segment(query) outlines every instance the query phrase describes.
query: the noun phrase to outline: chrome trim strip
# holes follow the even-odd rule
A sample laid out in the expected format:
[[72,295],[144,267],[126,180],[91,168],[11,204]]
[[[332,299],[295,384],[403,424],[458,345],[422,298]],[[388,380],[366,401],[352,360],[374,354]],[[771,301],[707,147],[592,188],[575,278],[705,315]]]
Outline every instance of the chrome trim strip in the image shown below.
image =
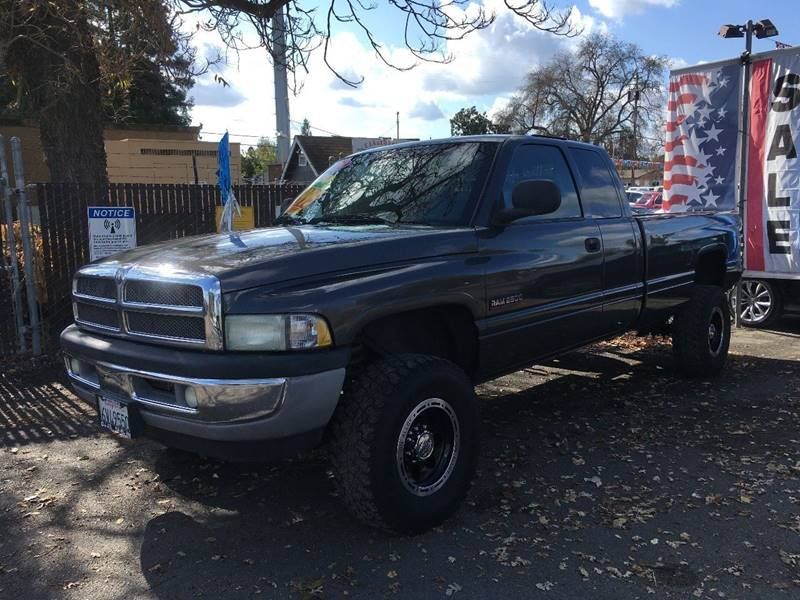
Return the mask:
[[113,306],[117,304],[117,300],[113,298],[109,298],[89,295],[73,291],[73,297],[82,301],[89,304],[108,305]]
[[195,307],[191,306],[169,305],[140,303],[123,301],[119,304],[125,311],[144,312],[159,314],[185,316],[203,316],[204,312],[204,308],[200,306]]
[[165,402],[144,396],[137,393],[131,377],[136,377],[166,382],[175,385],[203,389],[248,387],[269,388],[282,388],[280,399],[270,412],[276,412],[282,408],[286,391],[287,378],[245,379],[227,379],[195,378],[176,376],[126,367],[100,361],[95,362],[77,359],[94,367],[98,374],[98,383],[94,383],[75,373],[72,369],[69,356],[65,356],[66,372],[70,379],[102,395],[103,389],[99,381],[103,378],[112,378],[116,375],[122,375],[124,380],[118,381],[119,389],[108,390],[110,395],[126,395],[130,401],[153,408],[182,415],[200,416],[198,409]]
[[84,321],[76,317],[75,320],[76,324],[82,325],[86,327],[103,331],[120,333],[121,329],[117,327],[106,326],[98,323]]
[[93,364],[114,371],[136,376],[163,381],[180,385],[197,386],[231,386],[250,385],[271,386],[284,385],[286,382],[286,378],[248,379],[229,379],[195,378],[176,376],[161,373],[146,371],[99,361]]
[[123,313],[123,319],[125,330],[125,336],[129,338],[138,338],[148,340],[157,340],[171,342],[178,342],[182,345],[189,345],[206,347],[206,340],[193,338],[185,338],[162,335],[158,335],[142,333],[135,330],[130,329],[127,318],[127,314]]
[[67,374],[71,379],[80,383],[86,387],[96,391],[100,391],[100,387],[99,383],[92,381],[81,376],[77,374],[72,370],[71,366],[70,357],[65,355],[64,357],[66,368]]

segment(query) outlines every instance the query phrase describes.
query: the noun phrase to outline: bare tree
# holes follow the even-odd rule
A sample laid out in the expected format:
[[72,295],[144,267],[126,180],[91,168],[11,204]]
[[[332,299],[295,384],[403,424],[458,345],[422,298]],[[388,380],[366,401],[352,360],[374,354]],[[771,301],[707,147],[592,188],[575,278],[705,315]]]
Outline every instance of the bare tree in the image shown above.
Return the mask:
[[636,132],[635,148],[642,145],[644,137],[660,123],[660,113],[663,109],[663,85],[666,62],[664,58],[644,55],[638,46],[620,41],[609,35],[594,34],[581,41],[575,52],[563,52],[555,56],[552,60],[528,75],[523,86],[496,118],[498,122],[506,124],[513,130],[519,132],[533,131],[551,135],[559,135],[597,144],[608,143],[613,137]]
[[[251,47],[245,37],[245,29],[252,26],[258,34],[253,46],[266,47],[274,59],[285,63],[289,72],[307,71],[310,53],[321,47],[326,64],[343,82],[355,87],[363,78],[333,64],[329,52],[332,37],[339,26],[354,27],[362,33],[379,59],[388,67],[404,70],[412,68],[420,61],[449,62],[448,43],[489,26],[496,16],[468,0],[391,0],[387,8],[402,18],[404,41],[410,59],[403,63],[395,61],[375,34],[368,17],[377,5],[358,0],[183,0],[0,0],[0,68],[11,75],[28,98],[29,116],[39,124],[45,154],[53,181],[85,182],[99,185],[106,182],[106,160],[102,137],[104,123],[100,80],[105,74],[100,71],[97,53],[103,51],[102,39],[120,35],[110,29],[95,38],[91,19],[108,4],[117,16],[113,21],[115,28],[124,23],[147,23],[147,9],[159,10],[167,5],[177,17],[191,13],[202,16],[202,28],[217,31],[226,45],[236,51]],[[504,0],[508,10],[526,20],[532,27],[555,34],[570,36],[578,33],[571,18],[571,9],[560,10],[551,6],[548,0]],[[272,49],[273,17],[280,8],[285,9],[286,52],[279,55]],[[159,39],[170,40],[173,53],[176,38],[143,28],[129,38],[147,45]]]
[[[448,42],[462,39],[472,32],[486,28],[494,22],[496,16],[470,0],[392,0],[387,7],[396,13],[402,25],[403,42],[409,54],[407,62],[399,62],[388,54],[384,45],[375,35],[368,18],[378,5],[358,0],[326,0],[317,2],[298,0],[173,0],[177,12],[209,15],[202,25],[205,29],[217,31],[226,45],[237,51],[255,47],[244,39],[243,25],[251,25],[258,34],[257,45],[266,47],[273,59],[285,62],[287,68],[295,77],[298,71],[307,72],[310,53],[321,47],[326,65],[342,82],[354,87],[363,82],[363,77],[333,63],[330,54],[331,41],[339,26],[355,27],[367,41],[379,60],[389,67],[398,70],[410,70],[421,62],[449,63],[453,58],[447,47]],[[547,0],[504,0],[507,9],[522,18],[534,28],[557,35],[573,36],[581,33],[572,20],[572,8],[558,9]],[[286,9],[286,56],[278,56],[272,44],[273,17],[280,8]]]

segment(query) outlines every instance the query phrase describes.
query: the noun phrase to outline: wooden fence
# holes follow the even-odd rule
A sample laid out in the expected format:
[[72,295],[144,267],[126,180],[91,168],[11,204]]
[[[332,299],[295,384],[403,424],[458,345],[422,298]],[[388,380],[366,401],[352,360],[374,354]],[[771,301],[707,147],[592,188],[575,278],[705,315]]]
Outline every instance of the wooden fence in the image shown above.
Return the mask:
[[[142,245],[187,236],[216,232],[215,209],[221,203],[218,187],[205,185],[143,184],[112,184],[99,188],[86,186],[45,183],[34,186],[29,194],[35,217],[38,208],[38,226],[34,225],[37,288],[42,319],[42,336],[45,349],[57,349],[58,334],[72,319],[70,294],[72,277],[78,268],[89,262],[89,244],[87,214],[87,206],[133,206],[136,210],[137,244]],[[253,207],[256,227],[271,225],[278,209],[283,201],[298,194],[303,188],[295,184],[280,185],[236,186],[233,191],[241,205]]]

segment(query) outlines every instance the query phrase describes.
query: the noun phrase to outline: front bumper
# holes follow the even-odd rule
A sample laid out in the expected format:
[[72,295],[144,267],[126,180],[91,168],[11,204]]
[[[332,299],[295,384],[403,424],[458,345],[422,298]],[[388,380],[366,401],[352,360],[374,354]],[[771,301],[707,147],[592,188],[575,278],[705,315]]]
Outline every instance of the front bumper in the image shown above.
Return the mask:
[[[67,373],[76,392],[80,397],[96,406],[98,395],[116,399],[126,404],[142,424],[139,432],[167,443],[211,455],[231,455],[218,447],[242,443],[271,442],[271,454],[282,455],[305,449],[290,441],[304,440],[301,446],[312,446],[317,443],[337,404],[343,383],[349,352],[343,349],[322,352],[269,354],[224,353],[174,349],[104,337],[69,326],[61,335]],[[281,451],[282,441],[286,441],[286,452]]]

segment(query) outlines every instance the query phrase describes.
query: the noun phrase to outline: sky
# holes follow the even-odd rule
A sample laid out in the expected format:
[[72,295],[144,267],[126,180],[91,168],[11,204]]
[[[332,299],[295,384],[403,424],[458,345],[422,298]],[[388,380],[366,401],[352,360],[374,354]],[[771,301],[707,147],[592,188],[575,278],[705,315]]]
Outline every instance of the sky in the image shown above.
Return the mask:
[[[321,51],[312,54],[308,73],[298,73],[300,89],[289,97],[292,134],[298,134],[303,119],[308,118],[314,135],[339,135],[357,137],[395,137],[396,115],[399,111],[400,137],[428,139],[450,135],[449,118],[462,107],[475,106],[491,115],[503,106],[522,82],[526,73],[557,52],[572,49],[580,39],[567,39],[538,31],[506,9],[503,0],[475,0],[497,16],[493,25],[447,45],[453,60],[448,64],[422,63],[406,72],[389,69],[375,55],[364,36],[348,25],[335,30],[331,40],[330,61],[346,74],[365,78],[358,88],[349,88],[324,66]],[[744,49],[744,39],[723,39],[716,36],[721,24],[770,18],[781,33],[773,39],[754,40],[754,52],[774,49],[774,40],[800,46],[800,17],[796,0],[771,0],[759,9],[752,0],[576,0],[572,20],[585,33],[604,31],[639,45],[646,54],[666,56],[678,67],[735,57]],[[191,112],[193,124],[202,126],[201,139],[213,141],[228,130],[232,141],[251,146],[261,136],[275,138],[275,119],[272,68],[265,50],[255,49],[227,55],[227,60],[199,78],[191,92],[195,105]],[[402,45],[402,21],[388,3],[375,2],[381,6],[366,15],[376,38],[383,42],[389,55],[402,65],[414,63]],[[216,32],[199,31],[194,38],[201,57],[223,49]],[[187,17],[183,27],[194,31],[195,23]],[[226,88],[214,81],[215,73],[229,84]],[[566,8],[568,1],[552,0],[552,4]],[[310,0],[303,5],[312,6],[317,2]]]

